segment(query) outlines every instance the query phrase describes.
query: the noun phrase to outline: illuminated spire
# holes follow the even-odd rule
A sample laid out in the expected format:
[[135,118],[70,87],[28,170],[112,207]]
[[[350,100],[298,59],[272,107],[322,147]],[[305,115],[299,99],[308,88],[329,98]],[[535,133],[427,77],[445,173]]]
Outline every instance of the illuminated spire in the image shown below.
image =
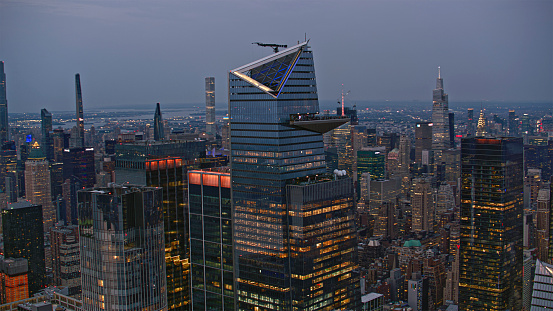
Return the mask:
[[441,70],[439,65],[438,68],[438,79],[441,79]]
[[487,135],[486,128],[486,120],[484,114],[483,109],[481,109],[477,127],[477,131],[476,136],[485,136],[486,133]]

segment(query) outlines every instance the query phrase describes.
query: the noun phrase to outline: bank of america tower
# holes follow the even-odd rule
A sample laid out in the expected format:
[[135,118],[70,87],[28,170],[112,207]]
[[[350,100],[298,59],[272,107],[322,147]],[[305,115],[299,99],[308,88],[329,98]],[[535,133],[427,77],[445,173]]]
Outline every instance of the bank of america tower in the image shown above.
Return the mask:
[[322,134],[349,121],[349,118],[320,116],[312,52],[305,42],[229,71],[229,104],[231,136],[231,164],[235,262],[237,308],[241,310],[315,310],[356,309],[359,301],[358,278],[354,277],[356,236],[354,228],[353,181],[344,174],[326,175]]

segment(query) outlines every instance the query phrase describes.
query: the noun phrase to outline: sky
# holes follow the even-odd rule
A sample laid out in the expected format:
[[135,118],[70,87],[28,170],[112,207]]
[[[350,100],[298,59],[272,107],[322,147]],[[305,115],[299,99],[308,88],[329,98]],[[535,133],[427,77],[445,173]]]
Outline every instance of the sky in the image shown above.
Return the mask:
[[349,92],[348,101],[430,101],[440,65],[449,102],[490,101],[521,103],[553,102],[553,1],[471,0],[349,0],[341,1],[317,0],[250,0],[0,0],[0,57],[5,63],[9,112],[38,112],[43,108],[53,111],[71,111],[75,109],[74,74],[80,72],[84,109],[152,107],[156,104],[195,103],[201,105],[205,102],[204,77],[215,76],[217,108],[227,106],[227,74],[230,70],[272,53],[272,49],[255,46],[252,42],[278,43],[292,46],[308,37],[314,54],[319,100],[338,100],[342,87]]

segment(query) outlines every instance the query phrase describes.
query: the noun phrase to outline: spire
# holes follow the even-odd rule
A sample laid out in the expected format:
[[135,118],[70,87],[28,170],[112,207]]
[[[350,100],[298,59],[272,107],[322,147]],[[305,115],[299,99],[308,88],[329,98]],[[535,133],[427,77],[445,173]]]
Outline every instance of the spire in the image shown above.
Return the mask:
[[440,66],[438,66],[438,79],[441,79],[441,73]]
[[157,103],[155,112],[154,117],[154,139],[155,141],[159,141],[164,139],[164,130],[163,125],[162,116],[160,108],[160,103]]
[[75,147],[84,147],[84,120],[83,107],[81,87],[80,79],[80,75],[78,72],[75,76],[76,103],[76,123],[77,131],[74,144]]
[[476,136],[485,136],[486,133],[487,135],[486,128],[486,120],[484,115],[483,108],[481,108],[481,110],[479,118],[477,127],[477,131]]
[[436,88],[437,90],[442,89],[443,89],[443,79],[441,77],[441,68],[442,67],[438,66],[438,76],[436,84]]

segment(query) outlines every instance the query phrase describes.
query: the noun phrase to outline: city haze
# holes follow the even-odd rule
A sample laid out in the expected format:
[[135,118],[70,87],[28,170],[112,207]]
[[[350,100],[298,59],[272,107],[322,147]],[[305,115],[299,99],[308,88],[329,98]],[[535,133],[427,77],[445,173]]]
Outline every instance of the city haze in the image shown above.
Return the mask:
[[485,101],[517,103],[553,102],[553,1],[228,1],[47,1],[5,1],[0,2],[0,60],[5,61],[9,112],[39,112],[42,107],[52,111],[72,111],[75,104],[74,74],[80,72],[85,114],[87,109],[136,107],[151,104],[153,115],[154,103],[204,103],[204,77],[215,76],[217,108],[227,104],[227,74],[230,69],[272,53],[271,49],[251,45],[255,41],[293,45],[307,38],[314,50],[319,98],[324,101],[338,100],[343,83],[346,91],[351,90],[349,101],[419,101],[431,103],[431,91],[435,86],[437,67],[441,66],[446,91],[450,94],[450,102]]

